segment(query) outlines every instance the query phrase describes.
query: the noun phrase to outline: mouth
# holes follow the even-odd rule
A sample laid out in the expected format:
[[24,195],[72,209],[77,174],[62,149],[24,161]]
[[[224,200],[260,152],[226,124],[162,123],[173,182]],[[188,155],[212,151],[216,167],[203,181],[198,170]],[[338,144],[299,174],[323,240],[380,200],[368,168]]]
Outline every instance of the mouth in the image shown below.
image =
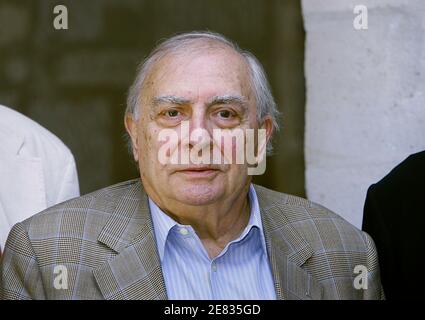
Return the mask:
[[177,172],[185,175],[191,177],[210,177],[214,176],[220,172],[220,170],[215,168],[209,167],[190,167],[192,168],[181,169],[183,170],[178,170]]

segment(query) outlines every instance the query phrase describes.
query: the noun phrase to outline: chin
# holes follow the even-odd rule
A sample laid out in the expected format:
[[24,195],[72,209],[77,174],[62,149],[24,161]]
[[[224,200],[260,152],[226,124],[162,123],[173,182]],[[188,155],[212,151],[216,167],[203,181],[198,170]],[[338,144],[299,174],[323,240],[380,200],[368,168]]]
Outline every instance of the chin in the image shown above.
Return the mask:
[[183,185],[175,189],[175,198],[185,204],[190,205],[196,206],[207,205],[215,202],[221,198],[224,192],[223,186],[216,186],[210,183],[208,184],[197,184]]

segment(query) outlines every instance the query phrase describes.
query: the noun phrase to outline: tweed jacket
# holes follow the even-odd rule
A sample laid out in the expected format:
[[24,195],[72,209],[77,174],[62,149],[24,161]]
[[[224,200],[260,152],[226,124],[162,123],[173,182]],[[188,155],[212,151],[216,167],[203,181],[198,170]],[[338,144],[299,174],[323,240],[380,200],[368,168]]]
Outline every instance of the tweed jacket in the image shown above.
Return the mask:
[[[147,197],[139,178],[121,183],[54,206],[14,226],[9,236],[0,266],[0,298],[5,299],[168,299],[161,269]],[[374,244],[370,237],[341,218],[323,207],[301,198],[277,192],[255,185],[263,223],[268,255],[272,271],[277,299],[379,299],[383,297],[380,281],[378,261]],[[353,270],[359,264],[367,269],[367,288],[356,289],[354,283],[357,275]],[[56,282],[58,276],[62,277],[62,286]]]

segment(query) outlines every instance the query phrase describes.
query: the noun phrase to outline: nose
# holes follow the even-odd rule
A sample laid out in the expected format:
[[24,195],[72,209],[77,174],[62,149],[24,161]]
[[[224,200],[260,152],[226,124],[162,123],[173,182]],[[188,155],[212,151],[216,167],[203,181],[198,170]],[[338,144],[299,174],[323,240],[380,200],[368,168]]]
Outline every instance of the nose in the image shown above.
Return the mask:
[[193,112],[191,117],[189,121],[189,137],[188,141],[191,148],[195,145],[203,148],[210,144],[212,135],[211,134],[211,130],[209,122],[205,111],[197,109]]

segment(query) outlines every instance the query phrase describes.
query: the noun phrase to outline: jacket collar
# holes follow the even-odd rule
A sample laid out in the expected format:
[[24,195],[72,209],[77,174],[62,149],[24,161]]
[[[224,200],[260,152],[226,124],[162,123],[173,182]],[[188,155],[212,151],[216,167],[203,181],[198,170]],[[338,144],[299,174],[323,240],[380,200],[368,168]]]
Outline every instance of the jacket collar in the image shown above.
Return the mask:
[[[113,211],[98,238],[99,241],[115,251],[114,257],[93,271],[95,278],[103,295],[107,299],[167,299],[166,291],[149,208],[147,195],[144,191],[139,178],[119,197],[113,207]],[[278,299],[320,299],[322,292],[321,286],[301,267],[313,255],[313,250],[307,241],[297,232],[285,211],[285,206],[277,202],[277,193],[255,185],[260,207],[267,247]]]

